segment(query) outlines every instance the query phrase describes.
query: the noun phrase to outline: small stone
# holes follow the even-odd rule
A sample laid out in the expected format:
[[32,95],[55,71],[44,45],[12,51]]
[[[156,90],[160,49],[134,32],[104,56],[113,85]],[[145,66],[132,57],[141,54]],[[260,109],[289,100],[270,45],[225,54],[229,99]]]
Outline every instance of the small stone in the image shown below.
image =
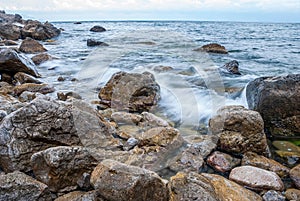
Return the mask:
[[288,200],[292,200],[299,201],[300,199],[300,190],[296,189],[288,189],[285,193],[286,197]]
[[286,200],[284,196],[279,192],[278,191],[270,190],[271,191],[267,191],[263,196],[263,201],[284,201]]
[[61,82],[65,81],[65,78],[61,76],[59,76],[57,80],[57,81]]
[[229,171],[240,164],[241,160],[233,157],[231,155],[227,154],[218,151],[214,151],[207,159],[207,163],[217,171],[223,172],[223,173]]
[[123,146],[123,148],[126,152],[127,151],[131,149],[137,145],[138,145],[139,141],[136,139],[132,137],[130,138],[129,138]]
[[298,189],[300,189],[300,164],[295,167],[291,169],[290,173],[290,177]]

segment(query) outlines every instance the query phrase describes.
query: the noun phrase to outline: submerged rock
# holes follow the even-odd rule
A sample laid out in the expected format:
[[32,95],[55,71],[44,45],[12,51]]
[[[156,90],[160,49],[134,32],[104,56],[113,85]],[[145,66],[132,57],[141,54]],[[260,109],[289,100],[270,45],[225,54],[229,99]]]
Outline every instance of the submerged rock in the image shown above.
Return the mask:
[[234,60],[232,61],[231,61],[225,64],[222,68],[225,69],[230,73],[238,75],[242,75],[241,74],[239,70],[239,65],[238,61]]
[[104,27],[96,25],[97,26],[93,26],[90,30],[92,32],[105,32],[106,30]]
[[145,200],[168,201],[169,199],[169,193],[168,189],[166,185],[158,175],[154,172],[144,169],[120,163],[116,161],[110,160],[104,160],[96,167],[92,173],[91,178],[91,184],[96,190],[104,199],[111,200],[126,201],[130,200],[135,201],[147,201]]
[[44,184],[23,173],[19,172],[12,172],[14,173],[9,173],[5,175],[0,175],[0,200],[5,201],[11,200],[26,201],[30,200],[35,201],[50,201],[52,200],[50,192],[47,186],[47,185]]
[[50,23],[49,22],[45,22],[43,25],[41,22],[34,20],[28,20],[25,22],[25,26],[21,29],[21,35],[22,39],[25,39],[27,37],[34,38],[32,39],[39,40],[43,40],[50,39],[54,37],[56,37],[61,33],[60,29],[57,28]]
[[37,55],[36,55],[31,58],[32,60],[35,64],[36,65],[40,65],[40,64],[49,60],[52,60],[53,58],[53,57],[46,53],[42,53]]
[[24,40],[23,40],[19,48],[20,51],[26,53],[35,53],[44,52],[48,50],[46,49],[37,41],[31,38],[28,37]]
[[219,44],[215,43],[211,43],[211,44],[204,45],[201,47],[194,50],[195,51],[202,51],[210,53],[226,54],[228,54],[228,52],[225,47]]
[[257,111],[261,114],[265,124],[265,128],[274,136],[300,136],[300,74],[289,74],[291,75],[276,77],[264,77],[258,78],[251,82],[247,86],[246,95],[249,108]]
[[93,39],[88,39],[87,42],[87,46],[91,47],[98,46],[109,46],[107,43],[99,41],[97,41]]

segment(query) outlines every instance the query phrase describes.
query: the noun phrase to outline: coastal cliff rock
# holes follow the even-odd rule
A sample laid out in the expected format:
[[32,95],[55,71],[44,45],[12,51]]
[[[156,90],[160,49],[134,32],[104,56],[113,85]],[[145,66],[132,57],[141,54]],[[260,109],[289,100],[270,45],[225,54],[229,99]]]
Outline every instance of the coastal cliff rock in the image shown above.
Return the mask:
[[150,111],[151,107],[156,106],[160,97],[160,86],[155,82],[155,78],[151,73],[145,72],[141,74],[137,73],[118,72],[114,74],[104,87],[100,89],[99,96],[101,103],[110,107],[114,109],[121,110],[126,110],[132,112],[137,112]]
[[246,94],[249,108],[259,112],[261,114],[265,124],[265,127],[270,134],[277,136],[300,136],[300,74],[289,74],[291,75],[276,77],[266,77],[258,78],[251,82],[247,86],[247,90]]
[[44,52],[48,50],[46,49],[37,41],[31,38],[28,37],[24,40],[23,40],[19,48],[20,51],[24,53],[35,53]]
[[204,45],[201,47],[194,50],[195,51],[206,52],[211,53],[224,54],[228,54],[228,52],[225,47],[219,44],[215,43],[211,43],[211,44]]

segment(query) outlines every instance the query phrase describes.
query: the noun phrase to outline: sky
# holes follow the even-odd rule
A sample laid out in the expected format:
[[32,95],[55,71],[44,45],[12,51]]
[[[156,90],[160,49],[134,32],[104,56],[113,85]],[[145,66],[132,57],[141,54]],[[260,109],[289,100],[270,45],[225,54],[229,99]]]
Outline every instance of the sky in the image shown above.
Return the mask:
[[55,21],[77,21],[100,20],[184,20],[207,21],[224,21],[283,22],[300,22],[300,0],[0,0],[0,10],[4,10],[8,13],[17,13],[22,15],[25,19],[29,18],[33,19]]

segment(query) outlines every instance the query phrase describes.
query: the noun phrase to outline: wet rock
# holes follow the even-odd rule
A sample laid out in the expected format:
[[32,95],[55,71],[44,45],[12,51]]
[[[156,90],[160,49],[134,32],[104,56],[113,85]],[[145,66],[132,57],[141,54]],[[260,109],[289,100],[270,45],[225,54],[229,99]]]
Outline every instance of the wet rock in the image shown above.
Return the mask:
[[215,43],[211,43],[211,44],[204,45],[201,47],[194,50],[195,51],[202,51],[210,53],[226,54],[228,54],[228,52],[225,47],[219,44]]
[[136,139],[132,137],[130,137],[123,146],[123,148],[126,152],[127,151],[133,148],[140,143],[139,142],[137,139]]
[[292,169],[291,169],[290,173],[290,177],[294,183],[297,188],[300,189],[300,165],[297,165],[297,166]]
[[79,191],[76,191],[69,193],[55,199],[55,201],[105,201],[102,198],[98,197],[98,193],[99,194],[97,191],[83,192]]
[[86,173],[90,174],[97,165],[98,161],[91,156],[88,149],[81,147],[74,147],[60,146],[58,147],[53,147],[37,153],[33,154],[31,158],[31,164],[34,174],[38,180],[42,182],[47,185],[52,192],[68,192],[74,190],[78,187],[78,183],[82,182],[83,175]]
[[22,21],[22,17],[18,14],[9,14],[5,13],[4,9],[3,11],[0,11],[0,22],[7,23],[12,23],[17,22],[21,23]]
[[30,83],[26,83],[24,84],[18,85],[13,88],[13,95],[17,95],[18,96],[25,91],[34,92],[38,92],[42,94],[44,94],[51,93],[55,91],[54,87],[51,86],[47,84],[40,84]]
[[195,151],[193,152],[197,152],[204,158],[206,158],[211,152],[217,148],[218,137],[217,136],[207,135],[198,135],[194,136],[191,136],[183,138],[188,142],[188,145],[186,145]]
[[6,82],[10,84],[13,84],[13,79],[11,75],[4,73],[2,73],[1,76],[1,80],[2,82]]
[[53,59],[53,57],[46,53],[42,53],[37,55],[36,55],[31,58],[35,65],[40,65],[42,63]]
[[78,94],[72,91],[70,91],[65,93],[61,92],[58,92],[57,95],[58,99],[64,101],[65,101],[69,98],[71,97],[77,99],[82,99],[82,97]]
[[87,42],[87,46],[91,47],[100,46],[109,46],[107,43],[99,41],[92,39],[88,39]]
[[46,21],[43,25],[41,22],[33,20],[27,20],[25,25],[21,30],[21,38],[24,39],[27,37],[34,38],[32,39],[39,40],[43,40],[50,39],[54,37],[56,37],[62,32],[50,23]]
[[42,95],[40,93],[36,93],[25,91],[24,92],[20,94],[18,98],[20,102],[29,102],[36,98],[38,95]]
[[273,141],[273,146],[280,150],[275,150],[275,153],[285,160],[289,165],[293,165],[297,163],[300,159],[300,148],[294,144],[288,141]]
[[104,87],[99,91],[99,97],[102,103],[109,106],[114,109],[121,110],[128,110],[131,112],[137,112],[150,111],[151,107],[156,106],[158,101],[160,97],[160,89],[159,85],[155,82],[155,78],[151,73],[145,72],[141,74],[137,73],[118,72],[114,74]]
[[244,153],[250,151],[266,155],[268,154],[268,147],[265,133],[264,132],[264,124],[262,119],[259,113],[254,111],[249,110],[241,106],[225,106],[217,111],[217,114],[210,119],[209,124],[210,129],[213,134],[217,134],[220,136],[219,141],[219,147],[223,150],[229,152],[239,153]]
[[217,194],[218,200],[223,201],[233,200],[240,201],[238,200],[249,201],[262,201],[262,198],[257,194],[223,177],[218,175],[212,174],[200,174],[203,176],[208,180],[213,187],[216,194]]
[[217,151],[214,151],[207,159],[207,163],[217,171],[222,172],[228,172],[232,169],[240,164],[241,160],[233,157],[231,155]]
[[140,115],[142,115],[142,119],[140,123],[139,121],[139,126],[145,128],[145,129],[147,128],[164,127],[168,127],[170,126],[168,122],[165,120],[151,113],[147,112],[144,112]]
[[138,114],[123,112],[113,112],[111,115],[112,120],[116,122],[118,125],[122,125],[126,124],[131,125],[136,125],[142,120],[142,116]]
[[92,173],[91,178],[91,183],[94,188],[99,192],[104,199],[111,200],[127,201],[128,200],[136,201],[151,200],[158,200],[169,201],[169,192],[166,185],[158,175],[154,172],[144,169],[120,163],[116,161],[110,160],[104,160],[96,167]]
[[21,36],[20,27],[12,24],[7,23],[5,24],[1,24],[0,22],[0,38],[10,40],[18,40]]
[[23,72],[27,74],[31,75],[35,77],[39,77],[40,76],[35,68],[34,64],[27,58],[24,56],[19,54],[15,51],[10,49],[2,49],[4,50],[0,50],[0,73],[7,73],[12,75],[18,72]]
[[77,21],[79,22],[75,22],[72,24],[82,24],[82,22],[81,22]]
[[274,136],[300,136],[300,110],[299,112],[300,104],[300,74],[289,74],[291,75],[276,77],[266,77],[258,78],[251,82],[247,86],[247,92],[246,92],[249,108],[257,111],[261,114],[265,124],[265,128]]
[[30,83],[41,84],[42,82],[34,77],[25,73],[21,72],[19,72],[14,75],[14,79],[16,80],[18,84]]
[[266,201],[284,201],[286,200],[284,196],[279,192],[272,190],[268,191],[263,195],[263,200]]
[[201,201],[205,200],[208,201],[217,201],[219,200],[214,190],[214,188],[210,183],[209,179],[208,179],[201,175],[193,172],[187,173],[180,172],[175,175],[176,176],[171,177],[168,186],[170,193],[170,201],[190,200]]
[[289,173],[289,168],[288,168],[274,160],[270,159],[252,152],[248,152],[243,155],[242,164],[243,165],[245,166],[246,165],[254,166],[260,168],[274,172],[280,176],[281,177],[287,176]]
[[104,27],[98,26],[97,25],[93,27],[89,30],[92,32],[105,32],[106,30]]
[[170,66],[156,66],[156,68],[155,66],[153,70],[156,72],[166,72],[174,70],[174,68]]
[[14,46],[18,45],[18,43],[12,40],[2,40],[4,41],[0,41],[0,43],[2,43],[6,46]]
[[60,75],[57,79],[57,81],[61,82],[65,81],[65,78],[61,76]]
[[288,189],[285,193],[287,199],[289,200],[293,200],[297,201],[300,200],[300,190],[296,189]]
[[7,200],[11,200],[26,201],[30,200],[35,201],[52,201],[51,197],[50,192],[47,186],[47,185],[37,181],[31,177],[26,175],[26,174],[19,172],[14,172],[4,175],[0,175],[0,200],[6,201]]
[[282,181],[278,175],[276,173],[272,172],[266,170],[251,166],[240,166],[242,167],[237,167],[232,170],[229,176],[229,179],[243,186],[245,186],[251,189],[259,191],[268,190],[273,190],[282,191],[284,190],[284,186]]
[[225,64],[222,68],[225,69],[230,73],[240,75],[242,74],[239,72],[239,65],[238,61],[234,60],[232,61],[231,61]]
[[22,103],[17,99],[12,96],[11,96],[7,94],[3,95],[0,92],[0,110],[2,110],[6,112],[8,114],[12,113],[14,111],[24,106],[24,103]]
[[24,40],[23,40],[19,48],[20,51],[26,53],[35,53],[44,52],[48,50],[44,48],[43,45],[42,45],[37,41],[31,38],[28,37]]

